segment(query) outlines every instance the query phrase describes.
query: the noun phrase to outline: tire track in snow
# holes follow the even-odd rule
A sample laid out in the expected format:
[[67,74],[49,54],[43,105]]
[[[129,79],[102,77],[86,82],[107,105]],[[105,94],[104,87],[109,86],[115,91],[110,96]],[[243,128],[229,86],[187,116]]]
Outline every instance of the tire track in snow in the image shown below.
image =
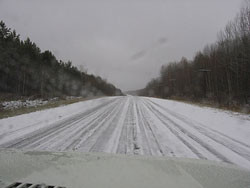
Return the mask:
[[127,134],[128,136],[127,130],[127,126],[129,119],[128,121],[129,117],[128,119],[129,115],[129,111],[131,110],[131,103],[129,98],[129,104],[126,114],[126,119],[125,117],[122,129],[120,136],[119,142],[116,153],[125,154],[127,153]]
[[[145,108],[141,103],[140,108],[141,106],[140,111],[142,117],[143,123],[148,134],[147,133],[148,137],[146,138],[150,138],[151,136],[150,142],[151,144],[151,150],[155,150],[156,149],[156,151],[154,151],[154,155],[158,153],[159,154],[162,156],[163,156],[167,155],[172,156],[174,155],[172,151],[168,148],[165,150],[164,150],[162,145],[158,138],[157,138],[155,129],[156,129],[155,125],[151,122],[151,124],[148,120],[148,114],[147,116]],[[153,142],[154,144],[155,142],[156,148],[152,146]]]
[[119,143],[117,149],[117,153],[126,154],[139,154],[141,148],[140,147],[138,144],[137,137],[136,125],[136,121],[134,109],[134,101],[132,97],[130,97],[129,100],[130,100],[127,112],[126,113],[126,117],[124,121],[122,131],[120,136]]
[[[217,131],[216,131],[217,134],[211,132],[215,132],[214,130],[208,128],[201,125],[199,126],[193,124],[195,123],[191,121],[187,118],[181,117],[182,116],[178,114],[169,110],[150,100],[148,101],[159,107],[171,115],[185,123],[186,125],[191,127],[195,129],[200,133],[214,141],[222,145],[227,148],[236,153],[247,160],[250,161],[250,152],[243,148],[244,147],[250,148],[250,146],[234,139],[221,133],[221,134]],[[237,144],[236,144],[232,142],[237,142]],[[220,135],[222,136],[218,136],[218,134]]]
[[[250,160],[250,146],[215,130],[191,120],[183,115],[170,110],[161,104],[158,104],[146,98],[136,97],[128,96],[130,97],[119,97],[102,103],[95,107],[61,120],[57,122],[35,130],[28,126],[13,131],[6,132],[6,135],[2,134],[6,142],[0,145],[0,147],[11,148],[47,150],[70,150],[102,152],[109,152],[138,155],[136,154],[159,156],[175,156],[179,157],[183,154],[189,157],[197,157],[203,159],[214,159],[230,163],[234,163],[240,165],[244,164],[248,165]],[[29,134],[20,135],[25,132]],[[12,137],[6,140],[7,136]],[[179,151],[178,147],[182,148]]]
[[105,145],[107,146],[105,150],[105,152],[116,153],[119,143],[119,141],[121,134],[123,126],[123,123],[126,117],[126,113],[128,109],[129,99],[127,98],[125,103],[124,105],[121,114],[122,112],[120,119],[119,117],[119,122],[118,120],[117,125],[115,129],[110,137],[110,138],[107,144]]
[[78,132],[77,136],[75,136],[73,137],[73,141],[68,143],[68,144],[66,143],[67,147],[66,145],[65,150],[70,150],[68,149],[77,150],[83,146],[88,140],[90,138],[96,133],[105,122],[109,119],[113,112],[117,111],[116,110],[119,106],[120,100],[111,107],[105,110],[105,113],[101,114],[100,118],[98,118],[98,120],[93,122],[90,124],[85,128]]
[[[89,151],[93,152],[104,151],[106,152],[105,147],[106,149],[106,144],[109,143],[109,140],[111,136],[117,127],[118,126],[117,124],[120,118],[121,118],[122,112],[125,102],[126,104],[126,99],[125,101],[122,101],[119,107],[119,108],[116,113],[111,120],[111,121],[105,129],[104,128],[102,132],[101,130],[100,136],[98,136],[95,142],[89,150]],[[110,144],[114,144],[116,143],[112,143]],[[112,147],[111,145],[110,147]]]
[[23,137],[16,139],[10,141],[1,145],[0,146],[0,147],[7,148],[21,148],[30,144],[34,142],[39,139],[41,139],[47,135],[53,133],[53,132],[63,128],[66,126],[71,126],[85,118],[90,115],[95,111],[100,108],[105,107],[107,104],[115,102],[118,99],[113,99],[115,100],[109,101],[98,106],[88,110],[86,112],[77,114],[71,117],[52,124],[38,130],[32,132],[26,135],[23,135]]
[[[95,122],[102,118],[106,112],[112,109],[116,104],[117,103],[110,103],[112,104],[107,104],[106,106],[99,109],[95,111],[91,114],[82,118],[78,121],[75,122],[69,126],[65,126],[64,128],[54,132],[44,137],[36,142],[30,146],[29,145],[30,148],[46,150],[48,149],[63,150],[61,146],[65,144],[63,143],[70,143],[72,138],[75,138],[80,131],[93,122]],[[60,137],[65,137],[61,140]]]
[[[229,163],[233,163],[232,162],[220,153],[218,152],[200,139],[196,136],[192,134],[182,127],[174,122],[151,105],[148,103],[146,104],[148,107],[152,112],[173,134],[177,137],[195,154],[201,159],[207,159],[207,157],[205,156],[197,149],[191,144],[182,137],[179,133],[179,131],[190,138],[208,151],[214,155],[222,161]],[[177,128],[178,128],[178,131],[171,126],[166,123],[166,120],[170,122]],[[163,118],[165,119],[162,119]]]
[[141,144],[139,145],[141,145],[143,154],[149,155],[153,155],[154,152],[152,151],[152,147],[150,142],[149,139],[148,133],[146,131],[145,125],[142,118],[143,118],[141,114],[141,111],[139,110],[138,103],[136,103],[135,108],[136,106],[136,111],[138,119],[138,124],[140,131]]

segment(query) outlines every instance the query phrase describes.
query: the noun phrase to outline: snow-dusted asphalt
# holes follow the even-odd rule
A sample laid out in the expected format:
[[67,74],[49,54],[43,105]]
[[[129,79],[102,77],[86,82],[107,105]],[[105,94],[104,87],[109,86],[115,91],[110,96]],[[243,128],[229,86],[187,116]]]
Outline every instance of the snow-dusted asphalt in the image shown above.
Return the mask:
[[[13,148],[29,150],[46,150],[61,151],[70,150],[88,152],[102,152],[126,154],[183,157],[196,158],[228,162],[250,169],[250,116],[233,114],[208,108],[203,108],[172,101],[138,97],[127,96],[125,97],[109,97],[73,105],[70,107],[61,107],[43,112],[38,112],[6,119],[0,120],[0,148]],[[75,106],[78,106],[77,111]]]

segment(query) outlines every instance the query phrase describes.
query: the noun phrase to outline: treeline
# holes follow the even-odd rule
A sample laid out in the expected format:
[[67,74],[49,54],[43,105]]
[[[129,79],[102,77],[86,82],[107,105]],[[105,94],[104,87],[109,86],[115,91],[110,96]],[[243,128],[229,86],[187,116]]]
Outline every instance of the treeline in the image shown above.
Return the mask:
[[1,20],[0,25],[0,93],[9,93],[22,96],[27,96],[48,97],[68,95],[75,96],[105,95],[122,95],[121,91],[111,84],[99,77],[82,72],[72,65],[71,61],[65,62],[59,60],[49,51],[42,52],[37,45],[28,38],[23,41],[15,31],[6,27],[5,23]]
[[161,67],[160,77],[152,80],[147,84],[146,88],[141,91],[141,95],[150,96],[155,96],[165,98],[174,97],[185,98],[191,100],[206,100],[213,101],[220,104],[229,105],[250,104],[250,1],[248,0],[235,19],[227,24],[224,30],[220,32],[216,43],[206,46],[203,51],[196,54],[193,60],[190,61],[183,57],[180,61],[170,63]]

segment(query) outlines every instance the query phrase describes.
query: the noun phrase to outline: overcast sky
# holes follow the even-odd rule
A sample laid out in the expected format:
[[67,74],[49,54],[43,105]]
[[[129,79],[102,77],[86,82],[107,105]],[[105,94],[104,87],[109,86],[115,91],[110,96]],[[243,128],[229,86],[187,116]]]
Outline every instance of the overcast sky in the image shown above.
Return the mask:
[[227,22],[233,19],[241,7],[242,0],[0,0],[0,20],[2,20],[10,27],[14,29],[20,34],[23,39],[29,37],[43,50],[51,50],[57,58],[65,61],[70,60],[78,67],[81,65],[91,73],[101,76],[121,89],[125,91],[143,88],[150,79],[158,76],[161,65],[174,60],[180,60],[183,55],[190,60],[198,50],[202,50],[205,45],[214,42],[219,31],[223,29]]

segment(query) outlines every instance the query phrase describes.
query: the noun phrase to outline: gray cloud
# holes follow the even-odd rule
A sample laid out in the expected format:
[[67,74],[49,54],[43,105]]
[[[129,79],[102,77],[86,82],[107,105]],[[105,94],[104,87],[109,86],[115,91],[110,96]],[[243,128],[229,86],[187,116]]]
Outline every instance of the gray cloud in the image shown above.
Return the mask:
[[59,59],[65,60],[72,60],[75,65],[79,66],[81,65],[91,73],[98,74],[102,76],[122,89],[126,90],[142,88],[153,77],[157,76],[161,65],[170,61],[179,60],[183,55],[188,58],[192,58],[195,52],[203,48],[208,43],[215,42],[218,31],[222,29],[228,21],[234,17],[239,9],[241,4],[240,0],[169,0],[55,0],[0,0],[0,19],[3,19],[9,27],[14,28],[20,33],[23,38],[28,36],[41,47],[42,50],[48,49],[54,52]]
[[134,61],[142,58],[146,56],[148,52],[149,54],[151,50],[152,51],[155,48],[159,47],[167,43],[167,38],[163,37],[161,38],[160,38],[155,42],[157,43],[153,44],[147,49],[142,50],[136,53],[131,56],[130,60]]
[[146,55],[147,51],[145,50],[141,50],[143,51],[140,51],[131,56],[130,60],[136,60],[141,58]]

